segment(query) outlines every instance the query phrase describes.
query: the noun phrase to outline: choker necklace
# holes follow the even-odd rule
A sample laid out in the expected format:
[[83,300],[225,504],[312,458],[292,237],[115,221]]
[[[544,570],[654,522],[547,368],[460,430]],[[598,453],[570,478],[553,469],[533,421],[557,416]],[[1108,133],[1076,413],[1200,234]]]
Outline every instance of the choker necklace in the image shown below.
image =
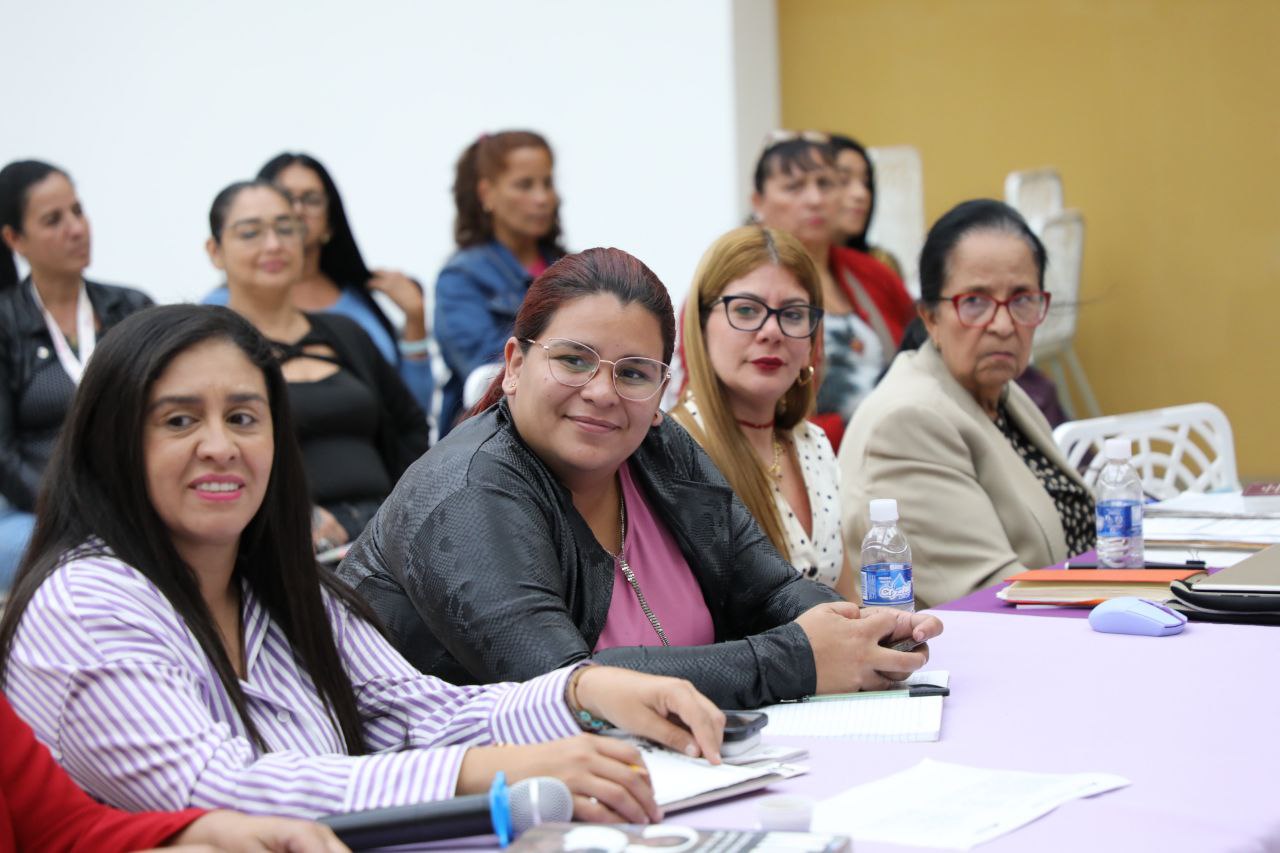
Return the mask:
[[756,423],[741,419],[737,419],[738,424],[754,429],[772,429],[775,425],[775,420],[771,420],[765,423]]

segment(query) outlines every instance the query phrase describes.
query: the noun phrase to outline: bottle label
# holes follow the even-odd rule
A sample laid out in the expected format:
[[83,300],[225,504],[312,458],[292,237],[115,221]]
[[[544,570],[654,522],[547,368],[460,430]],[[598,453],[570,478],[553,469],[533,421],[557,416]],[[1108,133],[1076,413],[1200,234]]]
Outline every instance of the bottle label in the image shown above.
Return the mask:
[[1097,506],[1097,535],[1101,538],[1117,537],[1122,538],[1134,538],[1142,535],[1143,509],[1141,502],[1134,500],[1112,500],[1099,502]]
[[865,606],[890,605],[898,605],[913,601],[912,563],[876,563],[862,566],[862,584],[863,602]]

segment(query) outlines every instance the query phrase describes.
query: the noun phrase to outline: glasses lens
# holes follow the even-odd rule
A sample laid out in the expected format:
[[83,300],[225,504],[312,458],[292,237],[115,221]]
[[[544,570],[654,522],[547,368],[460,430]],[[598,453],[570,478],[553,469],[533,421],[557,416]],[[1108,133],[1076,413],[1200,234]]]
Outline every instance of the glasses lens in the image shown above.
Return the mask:
[[756,300],[745,297],[726,297],[723,301],[729,322],[733,328],[746,331],[754,331],[759,329],[763,324],[767,316],[766,306]]
[[1023,325],[1038,325],[1044,318],[1047,306],[1043,293],[1025,293],[1015,296],[1010,303],[1010,311],[1015,321]]
[[591,380],[600,364],[600,358],[594,351],[582,344],[560,339],[553,339],[547,343],[546,350],[553,377],[563,384],[575,387],[584,385]]
[[989,297],[982,294],[973,293],[957,297],[954,301],[959,318],[964,325],[984,325],[990,321],[994,314],[995,302]]
[[629,357],[618,360],[614,367],[615,388],[620,396],[633,400],[645,400],[650,398],[658,389],[665,377],[666,367],[661,363],[650,359],[637,357]]
[[797,338],[808,337],[813,331],[816,326],[816,311],[812,306],[804,305],[793,305],[780,309],[779,316],[781,328],[786,335]]

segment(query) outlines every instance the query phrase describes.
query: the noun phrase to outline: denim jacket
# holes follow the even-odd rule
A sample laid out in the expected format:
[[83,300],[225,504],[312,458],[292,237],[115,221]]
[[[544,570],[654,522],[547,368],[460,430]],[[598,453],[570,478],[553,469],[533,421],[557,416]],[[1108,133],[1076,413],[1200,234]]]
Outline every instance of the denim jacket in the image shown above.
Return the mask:
[[461,410],[464,383],[472,371],[481,366],[501,360],[504,345],[511,333],[515,317],[533,279],[510,251],[496,240],[486,244],[460,250],[451,257],[439,275],[435,290],[434,333],[451,375],[443,390],[439,433],[443,436],[451,428]]

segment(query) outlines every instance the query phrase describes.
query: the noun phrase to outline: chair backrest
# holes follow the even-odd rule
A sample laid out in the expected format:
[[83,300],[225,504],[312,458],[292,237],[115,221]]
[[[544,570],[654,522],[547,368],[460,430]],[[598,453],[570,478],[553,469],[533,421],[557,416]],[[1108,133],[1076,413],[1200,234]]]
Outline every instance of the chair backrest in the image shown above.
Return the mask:
[[918,150],[912,146],[886,146],[867,149],[875,168],[876,188],[875,209],[867,236],[868,243],[888,250],[895,256],[902,268],[904,283],[913,297],[919,297],[919,254],[924,241],[925,223],[922,161]]
[[1224,413],[1210,402],[1185,405],[1063,423],[1054,430],[1053,438],[1071,465],[1078,469],[1092,488],[1104,463],[1104,442],[1109,438],[1127,438],[1136,443],[1132,463],[1142,479],[1145,492],[1159,499],[1169,499],[1183,492],[1202,492],[1239,489],[1232,429]]
[[1061,177],[1054,168],[1045,168],[1011,172],[1005,179],[1005,201],[1021,213],[1034,231],[1038,234],[1042,232],[1044,224],[1050,217],[1064,209],[1064,195]]
[[1049,312],[1044,322],[1035,331],[1033,354],[1036,358],[1050,357],[1070,348],[1076,330],[1084,240],[1084,222],[1078,210],[1070,209],[1055,213],[1047,219],[1040,234],[1048,255],[1045,282],[1046,290],[1052,294]]

